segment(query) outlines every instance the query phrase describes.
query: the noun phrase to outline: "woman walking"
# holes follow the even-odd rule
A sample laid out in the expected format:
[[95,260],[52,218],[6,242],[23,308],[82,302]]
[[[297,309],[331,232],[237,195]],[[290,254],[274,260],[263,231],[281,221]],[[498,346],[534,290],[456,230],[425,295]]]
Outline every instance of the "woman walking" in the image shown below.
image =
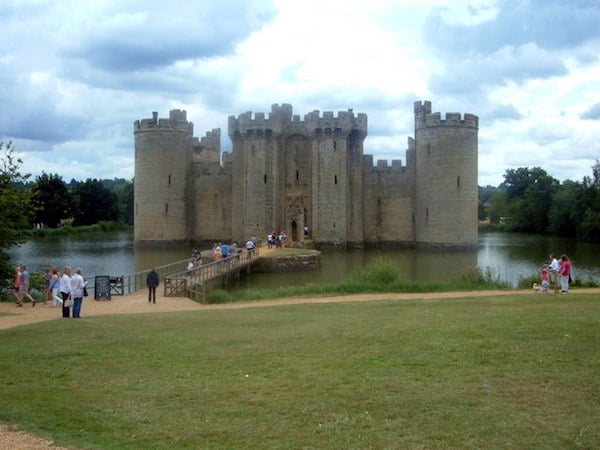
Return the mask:
[[63,301],[61,297],[59,297],[59,293],[60,279],[57,267],[53,267],[51,271],[52,274],[49,283],[50,298],[52,299],[52,307],[56,307],[58,305],[62,305]]
[[23,290],[22,283],[22,279],[21,274],[20,267],[16,267],[15,270],[15,276],[13,293],[15,296],[17,300],[16,305],[18,307],[22,307],[23,305],[22,301],[23,297],[22,290]]

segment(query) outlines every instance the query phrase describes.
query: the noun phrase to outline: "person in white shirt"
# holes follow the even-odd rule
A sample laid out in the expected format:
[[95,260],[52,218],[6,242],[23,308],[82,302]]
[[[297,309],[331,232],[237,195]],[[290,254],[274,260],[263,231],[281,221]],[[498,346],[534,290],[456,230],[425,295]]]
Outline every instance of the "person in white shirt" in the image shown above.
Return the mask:
[[81,268],[76,268],[75,273],[71,278],[70,282],[71,286],[71,295],[73,299],[73,318],[80,318],[81,308],[84,294],[84,290],[86,283],[83,278],[81,274],[82,273]]
[[60,293],[63,300],[62,307],[62,318],[70,318],[70,306],[65,306],[65,302],[71,297],[71,268],[66,266],[60,279],[59,286]]
[[560,270],[560,264],[558,260],[554,254],[550,254],[550,266],[549,275],[551,284],[554,286],[554,292],[557,293],[559,288],[558,278]]

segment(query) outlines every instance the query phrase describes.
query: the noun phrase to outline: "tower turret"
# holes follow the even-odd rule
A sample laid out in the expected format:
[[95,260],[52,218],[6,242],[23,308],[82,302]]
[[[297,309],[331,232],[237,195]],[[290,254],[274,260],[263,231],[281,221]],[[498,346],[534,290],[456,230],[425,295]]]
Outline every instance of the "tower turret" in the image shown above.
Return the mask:
[[478,237],[478,217],[477,213],[478,199],[477,172],[478,168],[478,117],[472,114],[447,113],[444,120],[439,113],[431,113],[431,102],[415,102],[416,202],[415,214],[416,228],[416,242],[424,244],[457,245],[476,245]]
[[193,124],[186,119],[186,110],[172,110],[168,119],[159,119],[157,112],[153,113],[153,118],[134,121],[135,162],[134,209],[134,243],[148,243],[162,241],[184,241],[190,236],[191,204],[187,200],[190,195],[190,172],[192,157],[193,133]]

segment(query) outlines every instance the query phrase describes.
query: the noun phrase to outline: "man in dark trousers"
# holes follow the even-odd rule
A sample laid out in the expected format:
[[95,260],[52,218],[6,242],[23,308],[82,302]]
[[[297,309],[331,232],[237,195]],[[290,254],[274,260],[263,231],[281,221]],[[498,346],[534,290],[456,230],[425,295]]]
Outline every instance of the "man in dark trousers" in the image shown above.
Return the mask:
[[148,273],[146,282],[149,290],[148,297],[148,302],[156,303],[156,289],[159,284],[159,277],[157,272],[155,268],[151,268],[153,269]]

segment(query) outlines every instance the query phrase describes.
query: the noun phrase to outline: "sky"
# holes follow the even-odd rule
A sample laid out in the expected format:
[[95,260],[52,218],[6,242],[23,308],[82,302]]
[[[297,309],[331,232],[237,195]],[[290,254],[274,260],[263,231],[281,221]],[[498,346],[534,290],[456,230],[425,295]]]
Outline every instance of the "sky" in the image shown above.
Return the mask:
[[369,128],[363,151],[377,159],[405,161],[407,137],[414,135],[413,102],[431,100],[433,111],[471,113],[479,116],[479,186],[501,184],[507,169],[540,167],[560,182],[592,176],[592,165],[600,156],[600,1],[596,0],[325,0],[160,0],[3,0],[0,4],[0,142],[12,143],[24,174],[58,174],[65,180],[134,178],[133,121],[153,116],[168,117],[170,109],[184,109],[194,126],[194,136],[201,137],[214,128],[221,128],[222,151],[231,150],[226,118],[248,111],[270,113],[272,104],[289,103],[301,117],[312,111],[346,111],[368,114]]

